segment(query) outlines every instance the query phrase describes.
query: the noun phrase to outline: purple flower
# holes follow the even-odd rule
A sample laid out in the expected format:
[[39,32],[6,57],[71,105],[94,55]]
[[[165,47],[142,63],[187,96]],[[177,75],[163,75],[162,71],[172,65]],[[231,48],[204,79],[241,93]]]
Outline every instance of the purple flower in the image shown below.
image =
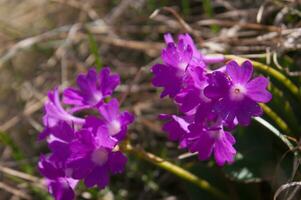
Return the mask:
[[153,66],[151,70],[154,75],[153,79],[152,80],[152,84],[157,87],[163,87],[163,90],[160,96],[162,98],[168,95],[172,98],[176,96],[176,94],[180,91],[182,84],[182,71],[180,75],[178,75],[179,73],[178,69],[171,66],[159,64],[157,64]]
[[75,199],[74,189],[76,186],[78,182],[78,180],[73,179],[67,176],[66,174],[67,174],[65,170],[60,166],[51,160],[46,158],[45,156],[41,156],[38,166],[39,170],[46,178],[46,185],[47,183],[49,193],[53,196],[55,200],[71,200]]
[[185,85],[177,95],[176,94],[175,100],[178,105],[181,112],[186,113],[192,110],[192,109],[196,109],[198,105],[212,101],[204,95],[204,88],[208,85],[206,76],[203,69],[199,67],[192,68],[188,67],[187,74],[188,72],[189,76],[187,76],[185,81],[186,83]]
[[171,141],[178,141],[180,145],[181,148],[186,148],[187,146],[186,138],[189,131],[188,129],[189,123],[190,122],[187,122],[192,120],[188,118],[190,117],[179,117],[175,115],[165,115],[161,114],[160,117],[162,119],[167,120],[169,121],[165,123],[163,127],[163,130],[168,133],[168,136]]
[[208,160],[213,152],[217,165],[221,166],[226,163],[230,164],[233,163],[236,154],[236,150],[233,148],[233,144],[235,144],[235,138],[228,132],[223,130],[221,124],[209,127],[207,127],[202,124],[198,123],[199,124],[193,124],[188,127],[190,131],[187,137],[187,141],[189,150],[193,152],[198,152],[198,156],[200,160]]
[[119,140],[124,139],[125,135],[127,131],[127,126],[134,121],[134,119],[133,115],[128,112],[120,112],[119,107],[119,103],[117,99],[112,99],[109,103],[102,105],[104,106],[99,107],[99,111],[102,117],[101,122],[105,125],[105,129],[108,131],[109,135],[118,139]]
[[79,118],[74,116],[70,113],[65,110],[61,104],[59,97],[59,92],[57,88],[48,93],[48,99],[45,104],[44,106],[45,114],[43,117],[43,122],[46,127],[53,127],[57,125],[60,121],[64,121],[69,123],[82,124],[84,123],[84,119]]
[[115,142],[111,140],[111,138],[107,136],[103,136],[103,133],[97,132],[95,136],[91,131],[85,130],[81,130],[78,134],[79,139],[72,142],[69,145],[71,153],[68,159],[67,167],[71,169],[71,176],[75,179],[84,179],[85,184],[88,188],[97,185],[101,189],[107,185],[109,181],[109,176],[111,173],[114,174],[122,172],[127,161],[127,159],[122,153],[118,152],[112,152],[112,148],[115,146]]
[[[192,40],[191,36],[187,33],[183,34],[179,34],[178,39],[178,41],[183,41],[184,43],[185,44],[191,47],[193,53],[192,54],[192,59],[190,64],[193,64],[197,66],[201,66],[205,67],[205,63],[206,64],[218,63],[226,61],[224,56],[220,54],[207,56],[208,55],[204,55],[199,51],[194,43],[193,38]],[[168,33],[164,35],[165,44],[174,43],[174,41],[170,33]]]
[[177,69],[179,72],[180,73],[181,71],[184,72],[189,64],[192,58],[192,53],[193,55],[192,49],[189,45],[185,44],[183,40],[180,40],[177,45],[174,43],[168,43],[166,48],[164,49],[163,50],[161,55],[162,59],[165,64],[173,67]]
[[163,87],[163,91],[161,95],[161,98],[168,95],[172,98],[176,96],[177,94],[185,84],[185,79],[189,78],[189,73],[186,72],[188,67],[192,68],[196,67],[205,68],[205,64],[202,59],[202,55],[198,52],[191,38],[188,34],[179,35],[179,39],[177,45],[173,40],[170,34],[166,34],[164,37],[167,44],[166,48],[162,50],[161,58],[162,58],[164,64],[157,64],[153,66],[151,70],[154,74],[152,81],[153,85],[157,87]]
[[88,73],[79,75],[77,79],[77,84],[79,88],[68,88],[64,90],[63,102],[66,104],[74,105],[76,110],[87,108],[95,106],[99,106],[103,101],[104,98],[110,96],[118,85],[119,85],[120,81],[119,75],[115,74],[116,75],[110,75],[110,68],[107,67],[102,69],[98,75],[94,68],[89,69]]
[[271,100],[272,96],[266,89],[269,83],[267,79],[261,76],[254,79],[250,81],[252,75],[253,69],[252,62],[246,61],[240,66],[234,61],[227,63],[226,70],[227,75],[221,72],[214,72],[209,75],[209,85],[206,87],[204,92],[207,97],[217,101],[215,107],[215,109],[225,121],[229,123],[233,123],[234,119],[237,118],[238,122],[243,125],[247,125],[250,123],[251,117],[255,116],[259,116],[262,114],[262,110],[258,103],[260,102],[265,103]]
[[[64,91],[64,98],[63,102],[69,107],[64,108],[60,101],[58,89],[49,92],[48,96],[48,100],[45,104],[45,114],[43,117],[45,128],[39,136],[39,139],[46,139],[49,148],[51,152],[47,157],[41,156],[39,163],[39,169],[42,175],[46,177],[49,192],[51,193],[56,200],[70,200],[74,199],[74,189],[79,180],[83,179],[86,186],[89,187],[96,185],[100,188],[104,188],[108,184],[110,175],[122,172],[128,159],[121,152],[117,151],[119,142],[125,138],[129,123],[133,123],[134,117],[129,113],[119,111],[119,103],[117,99],[111,97],[112,93],[119,83],[119,75],[110,75],[110,68],[105,68],[98,74],[95,69],[90,69],[86,75],[79,75],[77,79],[78,89],[68,88]],[[82,119],[73,114],[84,109],[87,111]],[[104,102],[105,98],[112,99],[107,103]]]
[[213,103],[208,103],[206,104],[202,104],[198,109],[195,115],[194,123],[191,123],[188,128],[189,130],[188,135],[187,133],[186,138],[188,149],[192,152],[198,152],[198,156],[200,160],[208,160],[213,152],[217,164],[220,166],[224,165],[226,163],[231,164],[234,160],[235,154],[236,156],[236,151],[233,146],[235,143],[235,138],[231,134],[231,133],[223,130],[223,121],[219,117],[212,109]]
[[[232,163],[236,154],[236,150],[234,149],[235,139],[229,131],[234,129],[238,123],[244,125],[248,125],[253,116],[258,116],[262,114],[262,110],[258,103],[266,103],[271,99],[271,95],[266,89],[268,82],[266,78],[260,77],[250,80],[252,75],[253,67],[249,61],[244,62],[241,67],[234,61],[232,61],[224,65],[225,57],[221,55],[208,56],[201,54],[196,47],[191,37],[187,34],[182,34],[178,36],[178,43],[176,44],[170,34],[165,34],[164,37],[167,46],[162,52],[161,56],[164,64],[155,64],[152,69],[154,76],[152,81],[154,86],[164,88],[161,97],[168,95],[178,107],[180,112],[178,115],[161,115],[161,119],[169,120],[164,124],[163,129],[167,133],[170,140],[179,142],[181,147],[193,152],[197,152],[200,160],[206,160],[210,158],[213,153],[216,163],[220,166]],[[222,63],[221,67],[213,71],[207,67],[213,63]]]

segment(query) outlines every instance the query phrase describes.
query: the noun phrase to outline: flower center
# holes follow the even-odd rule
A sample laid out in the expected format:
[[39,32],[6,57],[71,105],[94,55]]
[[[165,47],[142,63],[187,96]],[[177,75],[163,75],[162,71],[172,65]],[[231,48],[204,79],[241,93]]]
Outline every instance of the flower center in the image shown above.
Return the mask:
[[121,131],[121,125],[119,121],[115,120],[113,120],[109,125],[109,132],[111,136],[114,135],[115,135]]
[[185,71],[187,66],[187,63],[185,62],[180,62],[179,65],[178,65],[181,70]]
[[235,86],[234,84],[230,90],[230,98],[233,100],[241,100],[244,98],[246,91],[246,89],[243,85],[239,84],[235,84]]
[[98,148],[100,149],[96,149],[92,154],[91,158],[94,163],[101,166],[102,165],[107,162],[108,158],[108,152],[103,148]]
[[98,91],[94,91],[92,95],[92,98],[90,99],[90,103],[95,104],[97,104],[102,98],[103,100],[103,96],[102,93]]

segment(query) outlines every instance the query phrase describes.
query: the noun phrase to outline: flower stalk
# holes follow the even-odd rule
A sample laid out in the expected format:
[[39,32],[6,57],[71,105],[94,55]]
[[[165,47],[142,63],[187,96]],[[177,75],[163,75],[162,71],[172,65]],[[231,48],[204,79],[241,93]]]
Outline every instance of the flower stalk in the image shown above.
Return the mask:
[[157,166],[177,176],[182,179],[187,181],[195,185],[199,188],[208,192],[220,199],[225,200],[229,199],[226,194],[214,187],[208,182],[205,180],[200,178],[188,171],[182,168],[177,165],[163,159],[151,153],[145,151],[141,149],[136,148],[129,144],[126,144],[120,148],[123,150],[136,156]]

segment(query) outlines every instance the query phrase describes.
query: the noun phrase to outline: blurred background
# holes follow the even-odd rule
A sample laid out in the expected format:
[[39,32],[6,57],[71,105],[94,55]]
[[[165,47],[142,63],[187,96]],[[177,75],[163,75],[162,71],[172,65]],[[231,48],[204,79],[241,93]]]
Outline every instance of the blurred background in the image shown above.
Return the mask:
[[[160,62],[160,51],[164,47],[163,34],[169,32],[175,34],[189,32],[194,38],[202,52],[208,54],[217,53],[241,55],[269,65],[282,72],[300,87],[301,63],[301,2],[296,0],[138,0],[0,0],[0,200],[35,199],[51,199],[42,183],[42,178],[37,171],[37,161],[40,154],[49,152],[45,143],[37,141],[37,135],[43,128],[41,122],[43,111],[43,103],[48,90],[60,84],[62,88],[73,84],[78,73],[87,71],[88,67],[95,66],[99,69],[103,66],[110,66],[113,71],[121,74],[122,82],[115,95],[120,99],[127,95],[123,106],[135,114],[137,119],[128,133],[132,143],[182,166],[207,180],[211,183],[231,196],[231,199],[272,199],[275,191],[282,185],[294,180],[300,180],[299,162],[281,141],[258,123],[254,122],[247,128],[240,128],[234,133],[237,139],[236,147],[240,153],[235,164],[221,168],[215,166],[213,161],[199,162],[196,156],[191,156],[178,149],[177,144],[167,141],[166,135],[161,129],[162,122],[157,119],[159,113],[176,113],[174,105],[167,99],[159,101],[159,91],[152,87],[149,69],[154,62]],[[205,200],[215,199],[211,195],[181,180],[169,173],[130,156],[126,172],[111,178],[111,183],[105,190],[89,189],[80,186],[77,192],[77,199],[96,199],[113,200],[130,199],[147,200],[154,199],[175,200],[200,199]],[[285,134],[297,141],[300,133],[300,102],[293,101],[290,95],[282,91],[282,85],[275,83],[276,87],[271,89],[275,98],[269,105],[287,121],[287,127],[293,129]],[[296,190],[291,190],[294,195],[279,196],[279,199],[301,199],[301,194]]]

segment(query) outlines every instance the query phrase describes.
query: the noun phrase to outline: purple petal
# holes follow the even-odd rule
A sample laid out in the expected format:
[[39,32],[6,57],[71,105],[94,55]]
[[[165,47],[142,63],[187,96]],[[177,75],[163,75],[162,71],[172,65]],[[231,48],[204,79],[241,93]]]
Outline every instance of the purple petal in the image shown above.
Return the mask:
[[184,113],[189,111],[196,107],[200,102],[201,101],[200,96],[200,91],[197,89],[191,89],[189,90],[183,91],[178,94],[175,98],[175,101],[180,104],[180,111]]
[[174,43],[174,41],[172,35],[170,33],[166,33],[165,35],[164,33],[164,40],[166,44],[170,43]]
[[247,91],[247,96],[253,100],[257,102],[261,102],[265,103],[269,102],[272,98],[272,97],[271,93],[266,90],[267,85],[268,87],[269,82],[267,78],[261,76],[256,78],[255,78],[248,83],[246,87]]
[[55,142],[52,142],[48,145],[49,149],[54,153],[51,156],[52,159],[58,161],[62,161],[62,162],[66,161],[70,153],[69,149],[69,145],[66,143],[61,142],[57,141],[53,141]]
[[49,160],[47,160],[45,156],[41,156],[38,164],[38,168],[41,174],[46,177],[50,179],[56,179],[56,178],[64,176],[64,171],[60,169],[59,169]]
[[123,124],[127,125],[133,123],[135,118],[134,115],[128,112],[123,112],[120,117],[120,119],[123,123]]
[[108,130],[105,128],[100,126],[97,131],[97,137],[95,137],[95,139],[98,145],[99,146],[107,148],[113,149],[113,147],[117,144],[118,140],[110,136]]
[[108,185],[109,181],[109,170],[107,165],[102,165],[104,166],[99,166],[94,168],[93,170],[84,180],[85,185],[89,188],[92,187],[97,184],[100,190],[101,189],[105,188]]
[[189,124],[183,119],[174,115],[171,116],[171,121],[168,122],[164,124],[163,129],[164,131],[168,133],[169,139],[173,141],[178,141],[182,139],[184,135],[186,135],[188,131],[188,126]]
[[63,103],[73,105],[83,105],[83,100],[84,100],[81,93],[77,90],[72,88],[66,88],[63,93]]
[[51,128],[52,135],[59,139],[64,141],[69,142],[73,140],[75,136],[74,131],[71,127],[70,125],[63,121],[60,121],[55,127]]
[[113,152],[110,154],[109,161],[109,165],[110,171],[112,174],[121,173],[123,172],[128,159],[127,158],[125,155],[120,152]]
[[210,133],[204,132],[202,130],[202,126],[201,126],[198,124],[194,124],[189,126],[189,130],[192,132],[190,134],[198,136],[198,138],[194,140],[190,139],[193,140],[188,144],[189,146],[189,150],[193,152],[197,151],[198,152],[198,156],[200,160],[207,160],[210,156],[213,150],[214,144],[215,139],[208,134]]
[[42,130],[44,131],[40,132],[39,136],[38,134],[38,139],[41,140],[43,140],[47,138],[51,133],[51,131],[49,127],[47,126]]
[[120,114],[119,111],[119,103],[117,99],[113,98],[111,101],[106,104],[103,104],[100,108],[99,106],[99,111],[102,116],[109,122],[113,120],[118,119]]
[[257,116],[261,116],[263,112],[262,109],[257,103],[250,99],[246,97],[240,104],[239,109],[237,109],[236,113],[239,124],[246,126],[250,124],[251,118]]
[[79,159],[70,161],[67,166],[68,168],[72,169],[72,175],[71,173],[72,178],[77,179],[81,179],[87,177],[91,172],[95,166],[96,165],[92,162],[90,157],[86,157]]
[[228,92],[229,91],[230,83],[225,74],[221,72],[217,71],[218,72],[213,72],[213,73],[208,75],[209,80],[208,78],[209,85],[206,87],[205,86],[204,92],[205,96],[212,99],[218,99],[225,96]]
[[233,60],[226,64],[226,71],[231,78],[234,83],[238,83],[245,84],[249,81],[252,75],[253,71],[253,66],[251,62],[249,61],[245,61],[240,67],[237,62]]
[[60,178],[62,179],[54,180],[49,181],[48,188],[49,191],[53,196],[55,200],[73,200],[75,199],[75,195],[73,190],[68,183],[66,179]]
[[157,64],[152,67],[152,71],[154,74],[154,78],[153,76],[152,82],[155,87],[163,87],[164,89],[162,93],[161,94],[161,98],[162,98],[168,95],[173,98],[180,90],[182,83],[182,79],[179,75],[180,72],[175,68],[173,67],[160,64]]
[[180,40],[177,47],[174,43],[168,43],[166,48],[164,49],[163,50],[161,56],[164,63],[180,70],[185,71],[186,68],[191,60],[192,56],[192,52],[193,54],[191,47],[185,44],[184,44],[183,40]]
[[232,101],[228,98],[225,98],[219,101],[215,104],[214,109],[220,116],[223,120],[225,120],[228,124],[232,124],[236,116],[236,112],[241,108],[240,104],[241,106],[240,102]]
[[102,69],[100,73],[100,89],[102,92],[102,93],[104,96],[111,95],[115,89],[120,83],[120,79],[119,75],[115,74],[116,75],[110,75],[110,68],[106,67]]
[[197,59],[201,59],[202,57],[202,55],[198,50],[195,45],[193,40],[190,35],[186,33],[187,34],[181,34],[178,36],[178,40],[180,41],[183,40],[185,44],[185,45],[189,45],[192,49],[193,53],[193,57]]
[[217,165],[221,166],[225,164],[226,162],[230,164],[234,162],[234,159],[236,152],[232,145],[235,143],[235,139],[234,138],[230,133],[226,132],[224,132],[224,134],[219,138],[217,140],[215,144],[214,150],[214,154]]
[[97,74],[96,69],[92,68],[90,68],[87,74],[80,74],[77,79],[77,83],[81,91],[82,91],[89,95],[93,94],[96,90]]

